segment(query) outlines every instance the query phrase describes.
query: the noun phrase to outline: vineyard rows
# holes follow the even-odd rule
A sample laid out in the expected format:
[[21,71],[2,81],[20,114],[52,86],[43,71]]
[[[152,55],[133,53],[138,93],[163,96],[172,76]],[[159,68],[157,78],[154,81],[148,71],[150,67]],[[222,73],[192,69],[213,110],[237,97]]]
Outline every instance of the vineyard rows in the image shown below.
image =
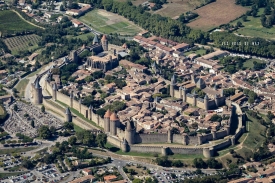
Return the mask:
[[30,35],[18,36],[4,39],[5,44],[6,44],[11,51],[18,51],[27,50],[28,47],[35,45],[39,42],[41,38],[37,35],[33,34]]

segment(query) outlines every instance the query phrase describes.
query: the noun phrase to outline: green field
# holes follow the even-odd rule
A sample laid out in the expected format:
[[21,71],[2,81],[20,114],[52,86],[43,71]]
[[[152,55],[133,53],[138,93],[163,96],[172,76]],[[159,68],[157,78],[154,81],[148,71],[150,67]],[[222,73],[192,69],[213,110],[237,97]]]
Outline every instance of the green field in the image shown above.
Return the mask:
[[261,60],[255,59],[247,59],[249,60],[245,60],[247,61],[243,63],[243,67],[247,68],[248,69],[252,69],[254,66],[253,62],[255,61],[259,63],[264,63],[266,62]]
[[87,24],[96,30],[103,33],[108,34],[115,33],[123,35],[135,35],[142,30],[142,29],[125,19],[123,17],[113,13],[102,10],[93,10],[78,19],[81,19],[79,20]]
[[90,37],[94,37],[94,34],[90,32],[89,33],[83,34],[76,36],[74,36],[68,35],[67,38],[72,38],[77,39],[86,40]]
[[0,173],[0,178],[6,178],[7,177],[20,175],[28,172],[16,172],[14,173]]
[[250,149],[254,149],[254,150],[260,147],[266,138],[265,137],[266,131],[266,127],[261,124],[255,119],[247,115],[248,119],[247,123],[249,131],[249,132],[248,136],[244,142],[243,145]]
[[260,18],[261,14],[263,14],[264,9],[260,7],[257,17],[248,16],[246,22],[243,21],[242,18],[240,18],[232,22],[231,24],[234,25],[239,21],[242,23],[243,27],[234,32],[245,36],[255,37],[258,37],[266,39],[275,39],[275,29],[273,28],[266,28],[262,26]]
[[2,10],[4,11],[0,11],[0,31],[3,33],[9,33],[9,34],[13,33],[26,31],[31,30],[35,30],[40,29],[28,23],[20,18],[15,12],[8,10]]
[[94,126],[100,128],[101,129],[103,128],[99,126],[94,122],[90,120],[89,120],[82,115],[84,114],[78,113],[80,112],[75,109],[68,106],[64,103],[60,101],[57,100],[57,104],[58,103],[65,107],[69,107],[72,113],[73,113],[85,121],[89,123]]
[[3,39],[4,42],[12,53],[13,54],[18,54],[19,51],[23,51],[28,50],[31,52],[32,52],[39,48],[38,43],[40,42],[41,38],[40,36],[33,34],[28,34],[30,35],[16,36],[12,37]]
[[199,49],[195,51],[189,51],[184,53],[185,56],[187,56],[194,53],[197,54],[201,55],[201,56],[206,54],[206,50],[204,49]]
[[0,116],[4,114],[5,111],[2,105],[0,105]]
[[16,88],[19,93],[20,98],[21,97],[24,97],[25,93],[25,90],[27,85],[29,81],[29,79],[23,79],[16,85],[15,89]]
[[74,124],[73,123],[74,127],[74,131],[77,132],[83,132],[85,130],[80,127]]
[[30,151],[35,149],[38,147],[27,147],[25,148],[13,148],[1,149],[0,154],[5,154],[18,153]]

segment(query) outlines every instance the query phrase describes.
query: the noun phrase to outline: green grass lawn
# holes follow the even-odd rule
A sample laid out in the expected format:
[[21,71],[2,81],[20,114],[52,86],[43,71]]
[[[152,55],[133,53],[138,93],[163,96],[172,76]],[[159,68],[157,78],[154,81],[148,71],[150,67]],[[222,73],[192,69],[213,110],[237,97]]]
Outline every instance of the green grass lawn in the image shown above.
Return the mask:
[[90,37],[94,37],[94,34],[90,32],[88,33],[87,33],[75,36],[69,35],[65,37],[70,38],[78,39],[85,40],[86,40]]
[[260,63],[264,63],[264,61],[257,59],[249,59],[247,60],[245,61],[247,62],[244,62],[243,66],[248,69],[252,69],[254,66],[253,62],[255,61],[256,62]]
[[13,148],[1,149],[0,154],[5,154],[18,153],[30,151],[35,149],[38,147],[26,147],[24,148]]
[[0,105],[0,115],[3,115],[5,111],[2,105]]
[[72,113],[73,113],[85,121],[93,125],[94,126],[100,128],[101,129],[103,128],[99,126],[94,122],[90,120],[89,120],[82,115],[84,114],[78,113],[80,112],[75,109],[68,106],[64,103],[60,101],[57,100],[58,103],[65,107],[69,107]]
[[73,123],[74,127],[74,131],[77,132],[81,132],[85,131],[85,130],[78,126],[74,124]]
[[249,149],[245,147],[240,148],[242,149],[237,150],[235,151],[243,157],[253,157],[253,152]]
[[249,132],[248,136],[244,142],[243,145],[251,149],[253,149],[255,150],[262,145],[262,144],[266,138],[265,136],[266,132],[266,127],[261,124],[255,119],[248,115],[247,114],[248,119],[247,123],[249,126]]
[[198,54],[202,55],[201,56],[206,54],[206,50],[204,49],[198,49],[200,50],[193,51],[189,51],[184,53],[185,56],[187,56],[193,53]]
[[7,177],[20,175],[28,172],[16,172],[14,173],[0,173],[0,178],[6,178]]
[[40,29],[26,22],[19,17],[15,12],[8,10],[3,10],[5,11],[0,11],[0,30],[2,33],[9,32],[7,33],[23,32],[21,31],[35,30]]
[[260,18],[261,14],[263,14],[264,9],[260,7],[257,17],[248,16],[247,20],[245,23],[242,19],[242,18],[236,20],[231,23],[233,25],[237,25],[235,24],[239,21],[242,23],[243,27],[235,31],[236,33],[247,36],[264,38],[265,39],[275,39],[275,29],[273,28],[266,28],[262,26]]
[[[157,154],[158,157],[162,156],[161,154],[157,153],[152,153],[132,152],[122,152],[122,150],[107,142],[105,146],[107,148],[111,151],[116,154],[123,155],[134,156],[138,156],[151,158],[155,158]],[[169,155],[169,158],[174,159],[190,159],[199,158],[203,158],[205,157],[201,154],[175,154],[173,155]]]
[[93,10],[83,15],[85,16],[80,17],[79,20],[87,24],[96,30],[103,33],[107,34],[116,33],[126,35],[135,35],[142,30],[137,26],[132,24],[127,20],[123,19],[121,16],[108,12],[103,12],[102,14],[102,10]]
[[29,81],[29,79],[25,79],[27,78],[23,79],[17,84],[15,88],[16,88],[19,93],[20,98],[21,97],[24,97],[25,93],[25,90],[27,85]]

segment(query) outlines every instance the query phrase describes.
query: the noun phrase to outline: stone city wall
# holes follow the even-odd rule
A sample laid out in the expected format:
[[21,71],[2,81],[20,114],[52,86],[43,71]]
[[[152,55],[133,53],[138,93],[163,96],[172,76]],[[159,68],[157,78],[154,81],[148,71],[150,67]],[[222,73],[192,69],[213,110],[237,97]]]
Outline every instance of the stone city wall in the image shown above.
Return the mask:
[[166,143],[168,139],[168,135],[166,134],[136,134],[135,141],[136,139],[136,143],[148,143],[161,142]]
[[224,130],[216,132],[216,135],[217,139],[224,138],[226,135],[227,137],[227,131],[223,129]]

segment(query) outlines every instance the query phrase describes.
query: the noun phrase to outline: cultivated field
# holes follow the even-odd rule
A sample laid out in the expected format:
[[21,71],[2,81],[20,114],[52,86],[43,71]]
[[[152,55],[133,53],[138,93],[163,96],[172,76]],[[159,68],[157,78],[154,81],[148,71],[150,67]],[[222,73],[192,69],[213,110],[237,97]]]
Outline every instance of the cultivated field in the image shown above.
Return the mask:
[[5,44],[8,46],[9,50],[11,50],[13,54],[17,53],[19,51],[28,50],[32,51],[31,50],[36,48],[39,46],[37,45],[41,38],[38,36],[34,34],[29,34],[31,35],[17,36],[13,37],[4,39]]
[[123,17],[113,13],[105,11],[106,10],[93,10],[78,19],[81,19],[79,20],[87,24],[92,27],[96,30],[103,33],[107,34],[116,33],[123,35],[135,35],[139,32],[143,30],[137,26]]
[[5,34],[6,33],[13,34],[13,33],[26,31],[39,29],[39,28],[32,25],[28,23],[19,17],[15,12],[8,10],[3,10],[5,11],[0,11],[0,31]]
[[257,17],[248,16],[246,21],[244,22],[241,17],[230,24],[235,25],[239,20],[242,24],[244,26],[235,31],[235,33],[240,34],[245,36],[254,37],[258,37],[266,39],[275,39],[275,31],[274,27],[272,28],[266,28],[262,26],[261,22],[260,17],[263,13],[264,12],[264,8],[260,8],[258,13],[257,16]]
[[[200,7],[204,0],[168,0],[168,4],[164,4],[162,9],[161,7],[161,9],[154,12],[152,13],[160,14],[160,15],[173,18],[179,16],[183,13],[185,13],[189,11],[192,11],[198,7]],[[133,1],[133,5],[135,2],[137,1]],[[144,0],[143,2],[145,2]]]
[[248,9],[241,6],[239,6],[235,4],[235,0],[216,0],[216,1],[194,11],[199,14],[199,18],[195,20],[188,24],[186,24],[192,28],[198,29],[206,31],[210,30],[223,24],[226,24],[244,14]]

